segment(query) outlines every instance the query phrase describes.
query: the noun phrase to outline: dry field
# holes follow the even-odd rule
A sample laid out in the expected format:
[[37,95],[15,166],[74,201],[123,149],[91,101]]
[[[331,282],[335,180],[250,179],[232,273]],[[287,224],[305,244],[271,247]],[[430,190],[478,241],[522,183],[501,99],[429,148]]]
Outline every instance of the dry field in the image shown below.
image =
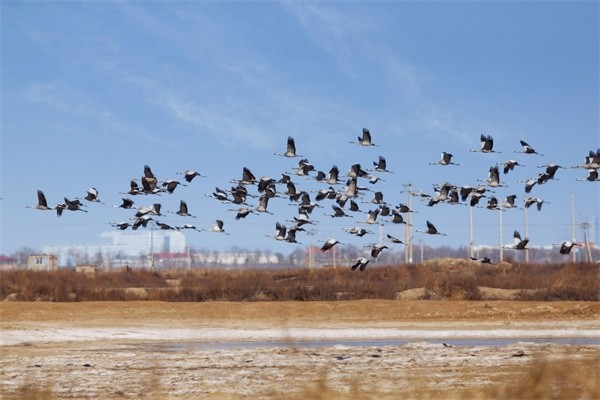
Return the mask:
[[[144,301],[110,302],[0,302],[1,359],[0,364],[0,397],[4,399],[102,398],[149,398],[168,399],[181,398],[240,399],[250,397],[280,399],[395,399],[399,398],[474,399],[507,398],[600,399],[600,302],[381,300],[349,301],[269,302],[201,302],[197,303]],[[593,339],[584,343],[566,344],[553,339],[583,338]],[[460,344],[459,339],[488,339],[500,342]]]

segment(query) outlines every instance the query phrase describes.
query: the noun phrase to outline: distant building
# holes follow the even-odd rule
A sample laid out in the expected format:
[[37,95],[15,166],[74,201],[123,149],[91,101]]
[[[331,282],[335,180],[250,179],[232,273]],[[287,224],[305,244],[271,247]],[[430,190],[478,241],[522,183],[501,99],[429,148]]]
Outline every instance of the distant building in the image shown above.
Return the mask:
[[47,271],[55,271],[57,268],[57,256],[53,254],[44,254],[40,255],[32,255],[28,257],[28,270]]

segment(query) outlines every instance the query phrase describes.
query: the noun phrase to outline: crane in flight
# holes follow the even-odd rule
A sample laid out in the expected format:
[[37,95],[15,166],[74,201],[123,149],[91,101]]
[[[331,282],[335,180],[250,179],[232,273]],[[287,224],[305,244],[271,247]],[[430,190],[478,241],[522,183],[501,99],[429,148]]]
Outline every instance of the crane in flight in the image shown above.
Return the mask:
[[362,132],[362,137],[358,135],[358,141],[350,141],[350,143],[357,144],[363,146],[377,146],[378,148],[378,145],[374,144],[372,141],[371,135],[369,129],[363,127]]
[[360,257],[352,260],[353,263],[351,267],[351,270],[356,270],[357,268],[361,271],[365,270],[370,260],[364,257]]
[[493,150],[494,142],[494,138],[490,135],[485,135],[481,134],[480,139],[481,144],[479,149],[472,149],[469,151],[474,152],[493,153],[497,152]]
[[287,141],[286,153],[274,153],[275,155],[282,156],[290,158],[299,157],[304,157],[296,154],[296,149],[294,137],[288,136]]
[[526,247],[529,242],[529,239],[527,238],[522,239],[521,235],[520,234],[516,229],[513,234],[513,238],[514,242],[513,244],[506,245],[503,247],[507,249],[522,250],[528,250]]

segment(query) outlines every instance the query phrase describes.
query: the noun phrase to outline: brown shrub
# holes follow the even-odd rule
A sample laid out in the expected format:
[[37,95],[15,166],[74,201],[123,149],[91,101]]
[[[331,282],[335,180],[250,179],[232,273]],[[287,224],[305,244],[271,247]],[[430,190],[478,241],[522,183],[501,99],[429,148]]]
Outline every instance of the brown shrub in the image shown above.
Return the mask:
[[483,265],[465,260],[454,260],[448,266],[442,261],[418,265],[394,265],[369,267],[363,272],[342,268],[271,270],[212,270],[206,269],[151,272],[145,270],[123,271],[103,271],[90,276],[69,270],[48,271],[0,271],[0,299],[12,295],[23,302],[39,300],[63,302],[70,301],[132,300],[191,301],[308,301],[350,299],[395,299],[398,293],[409,289],[422,288],[438,297],[451,300],[484,300],[480,287],[517,290],[520,300],[556,301],[561,300],[600,301],[600,266],[596,264],[519,264]]

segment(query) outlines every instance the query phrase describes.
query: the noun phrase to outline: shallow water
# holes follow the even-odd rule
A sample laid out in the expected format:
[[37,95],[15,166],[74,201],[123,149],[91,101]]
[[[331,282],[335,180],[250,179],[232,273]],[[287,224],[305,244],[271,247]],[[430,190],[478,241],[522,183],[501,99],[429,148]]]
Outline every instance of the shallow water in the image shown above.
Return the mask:
[[260,348],[316,348],[340,346],[351,347],[365,347],[402,346],[409,343],[425,343],[454,346],[500,347],[520,343],[529,343],[563,345],[600,345],[600,338],[508,338],[470,339],[400,340],[381,339],[377,340],[329,340],[307,341],[300,340],[272,341],[205,342],[201,341],[153,342],[138,342],[133,345],[138,351],[163,352],[190,352],[212,350],[251,349]]

